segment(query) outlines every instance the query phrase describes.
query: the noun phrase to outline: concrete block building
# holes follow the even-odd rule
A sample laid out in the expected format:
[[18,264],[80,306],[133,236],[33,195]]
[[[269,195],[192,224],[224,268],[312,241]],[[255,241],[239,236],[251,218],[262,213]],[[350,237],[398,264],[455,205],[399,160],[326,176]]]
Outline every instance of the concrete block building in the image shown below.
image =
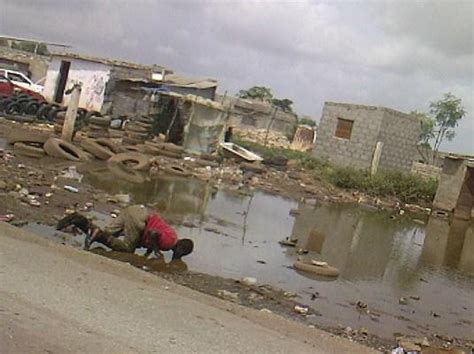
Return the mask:
[[315,156],[327,160],[336,165],[353,167],[361,169],[367,169],[371,168],[375,150],[379,145],[378,168],[382,170],[393,170],[410,171],[413,162],[417,155],[417,148],[421,127],[419,120],[413,115],[402,113],[389,108],[342,103],[326,102],[324,106],[315,146],[313,151]]

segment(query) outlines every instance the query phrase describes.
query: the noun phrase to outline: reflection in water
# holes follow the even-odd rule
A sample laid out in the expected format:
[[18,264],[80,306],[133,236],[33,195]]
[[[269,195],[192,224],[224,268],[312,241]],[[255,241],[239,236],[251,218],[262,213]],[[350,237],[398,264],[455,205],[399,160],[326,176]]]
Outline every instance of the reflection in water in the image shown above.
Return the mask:
[[317,258],[327,262],[340,270],[342,278],[349,280],[379,278],[383,277],[392,251],[393,240],[396,232],[410,227],[409,224],[404,225],[399,222],[392,222],[387,213],[376,213],[356,208],[348,205],[344,206],[331,204],[313,208],[301,206],[295,220],[292,233],[292,239],[298,239],[298,246],[318,253]]
[[[474,289],[473,277],[463,272],[474,272],[474,236],[471,226],[462,234],[463,226],[432,218],[426,227],[413,222],[407,216],[392,219],[389,213],[368,211],[349,205],[324,204],[312,207],[284,198],[257,192],[251,197],[225,191],[215,191],[209,184],[195,180],[167,177],[153,178],[143,184],[135,184],[115,179],[108,171],[90,171],[85,173],[85,181],[110,193],[131,193],[133,203],[151,204],[170,219],[192,221],[194,228],[180,221],[175,226],[180,236],[193,238],[196,251],[184,259],[190,269],[224,277],[239,278],[249,276],[256,277],[259,284],[270,284],[298,294],[299,300],[316,307],[323,315],[316,320],[320,323],[333,326],[343,323],[354,328],[365,327],[372,333],[391,336],[395,332],[406,332],[409,325],[411,332],[424,337],[426,330],[469,338],[473,334],[468,326],[453,326],[458,319],[474,322],[471,296]],[[311,252],[303,257],[325,261],[341,270],[340,278],[331,281],[296,272],[291,266],[300,255],[295,252],[299,248],[306,248]],[[378,323],[352,309],[350,304],[359,300],[368,304],[372,311],[381,311],[384,315]],[[277,242],[290,235],[298,240],[298,248],[281,247]],[[158,270],[172,270],[171,266],[153,260],[142,265]],[[421,299],[404,307],[399,305],[399,298],[417,294]],[[132,256],[127,262],[140,266],[143,257]],[[289,210],[299,207],[296,218],[289,216]],[[311,297],[317,291],[323,296],[312,303]],[[434,309],[441,317],[434,319],[431,313]]]
[[429,221],[426,230],[426,235],[422,254],[420,260],[422,264],[434,266],[435,267],[444,266],[468,272],[474,273],[474,233],[471,221],[456,219],[450,221],[432,217]]

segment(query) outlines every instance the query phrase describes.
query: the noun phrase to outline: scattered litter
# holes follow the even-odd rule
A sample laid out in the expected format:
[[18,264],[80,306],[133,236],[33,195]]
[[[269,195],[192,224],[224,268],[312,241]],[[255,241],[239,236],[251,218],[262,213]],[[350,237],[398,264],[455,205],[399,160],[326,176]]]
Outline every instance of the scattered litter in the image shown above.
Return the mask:
[[9,222],[13,220],[15,216],[13,215],[15,214],[7,214],[3,215],[0,215],[0,222]]
[[225,299],[233,301],[237,301],[239,298],[239,294],[235,292],[231,292],[226,290],[218,290],[217,295],[222,298]]
[[53,193],[49,192],[44,195],[46,196],[44,197],[49,198],[53,196]]
[[268,309],[264,308],[260,309],[260,312],[268,313],[272,313],[272,311]]
[[120,204],[129,204],[131,199],[129,194],[117,194],[115,195],[114,196],[115,200]]
[[64,188],[66,190],[73,193],[78,193],[79,191],[79,189],[75,187],[69,185],[65,185]]
[[257,283],[257,279],[253,277],[245,277],[241,279],[241,283],[245,285],[250,286],[255,285]]
[[294,307],[294,311],[297,313],[304,315],[306,315],[308,313],[309,309],[309,307],[304,305],[295,305]]
[[327,264],[329,263],[320,261],[312,260],[311,259],[311,264],[312,264],[316,266],[322,267],[326,267],[329,265]]
[[67,169],[63,170],[60,177],[64,178],[73,179],[77,180],[80,184],[81,181],[82,183],[83,175],[77,172],[77,170],[76,166],[69,166]]
[[265,264],[268,262],[261,260],[257,260],[257,263],[261,264]]
[[18,192],[20,196],[24,197],[28,196],[29,192],[26,188],[21,188]]
[[301,248],[297,250],[297,253],[300,254],[307,254],[309,251],[305,249]]
[[30,205],[36,207],[40,207],[41,205],[41,204],[38,200],[34,199],[31,199],[29,202]]
[[73,209],[66,209],[64,213],[67,215],[69,215],[75,213],[75,210]]
[[408,304],[408,300],[404,297],[401,297],[399,300],[399,304],[403,305],[407,305]]
[[416,301],[420,300],[420,296],[416,295],[412,295],[408,297],[413,300],[418,300]]
[[18,164],[17,167],[19,169],[25,169],[25,165],[23,164]]
[[399,214],[400,215],[404,215],[405,211],[402,209],[400,209]]

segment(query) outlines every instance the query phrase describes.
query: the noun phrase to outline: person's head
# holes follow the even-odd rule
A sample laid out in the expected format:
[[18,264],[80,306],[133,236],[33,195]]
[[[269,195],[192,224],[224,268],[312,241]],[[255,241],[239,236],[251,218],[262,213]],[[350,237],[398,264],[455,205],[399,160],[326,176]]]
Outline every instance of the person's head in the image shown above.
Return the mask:
[[193,251],[194,245],[193,241],[190,239],[179,239],[173,249],[172,248],[173,254],[172,258],[173,260],[177,259],[181,259],[184,256],[188,255]]

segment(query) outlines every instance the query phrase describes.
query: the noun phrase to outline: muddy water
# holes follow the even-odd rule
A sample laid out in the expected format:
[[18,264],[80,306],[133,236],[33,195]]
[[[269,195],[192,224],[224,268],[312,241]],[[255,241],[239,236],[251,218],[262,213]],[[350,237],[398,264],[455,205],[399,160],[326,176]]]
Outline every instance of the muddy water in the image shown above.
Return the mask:
[[[407,216],[392,218],[389,214],[362,209],[354,206],[328,204],[324,205],[308,206],[277,196],[256,192],[252,196],[213,189],[211,185],[191,179],[163,178],[152,179],[143,185],[117,179],[110,171],[90,171],[85,177],[85,181],[110,193],[130,193],[134,202],[152,205],[170,220],[179,221],[176,227],[180,236],[192,238],[196,243],[195,253],[184,259],[189,269],[230,278],[256,277],[259,284],[269,284],[296,293],[300,301],[316,309],[322,315],[312,318],[314,322],[329,326],[349,326],[355,329],[365,327],[371,333],[387,337],[397,333],[424,335],[436,333],[472,339],[474,318],[474,233],[467,223],[430,219],[425,226]],[[298,257],[324,261],[341,270],[338,278],[317,277],[295,271],[291,266]],[[298,239],[298,246],[294,248],[280,246],[278,241],[289,236]],[[365,303],[369,312],[359,311],[355,305],[358,300]],[[297,255],[298,248],[310,249],[309,255]]]

